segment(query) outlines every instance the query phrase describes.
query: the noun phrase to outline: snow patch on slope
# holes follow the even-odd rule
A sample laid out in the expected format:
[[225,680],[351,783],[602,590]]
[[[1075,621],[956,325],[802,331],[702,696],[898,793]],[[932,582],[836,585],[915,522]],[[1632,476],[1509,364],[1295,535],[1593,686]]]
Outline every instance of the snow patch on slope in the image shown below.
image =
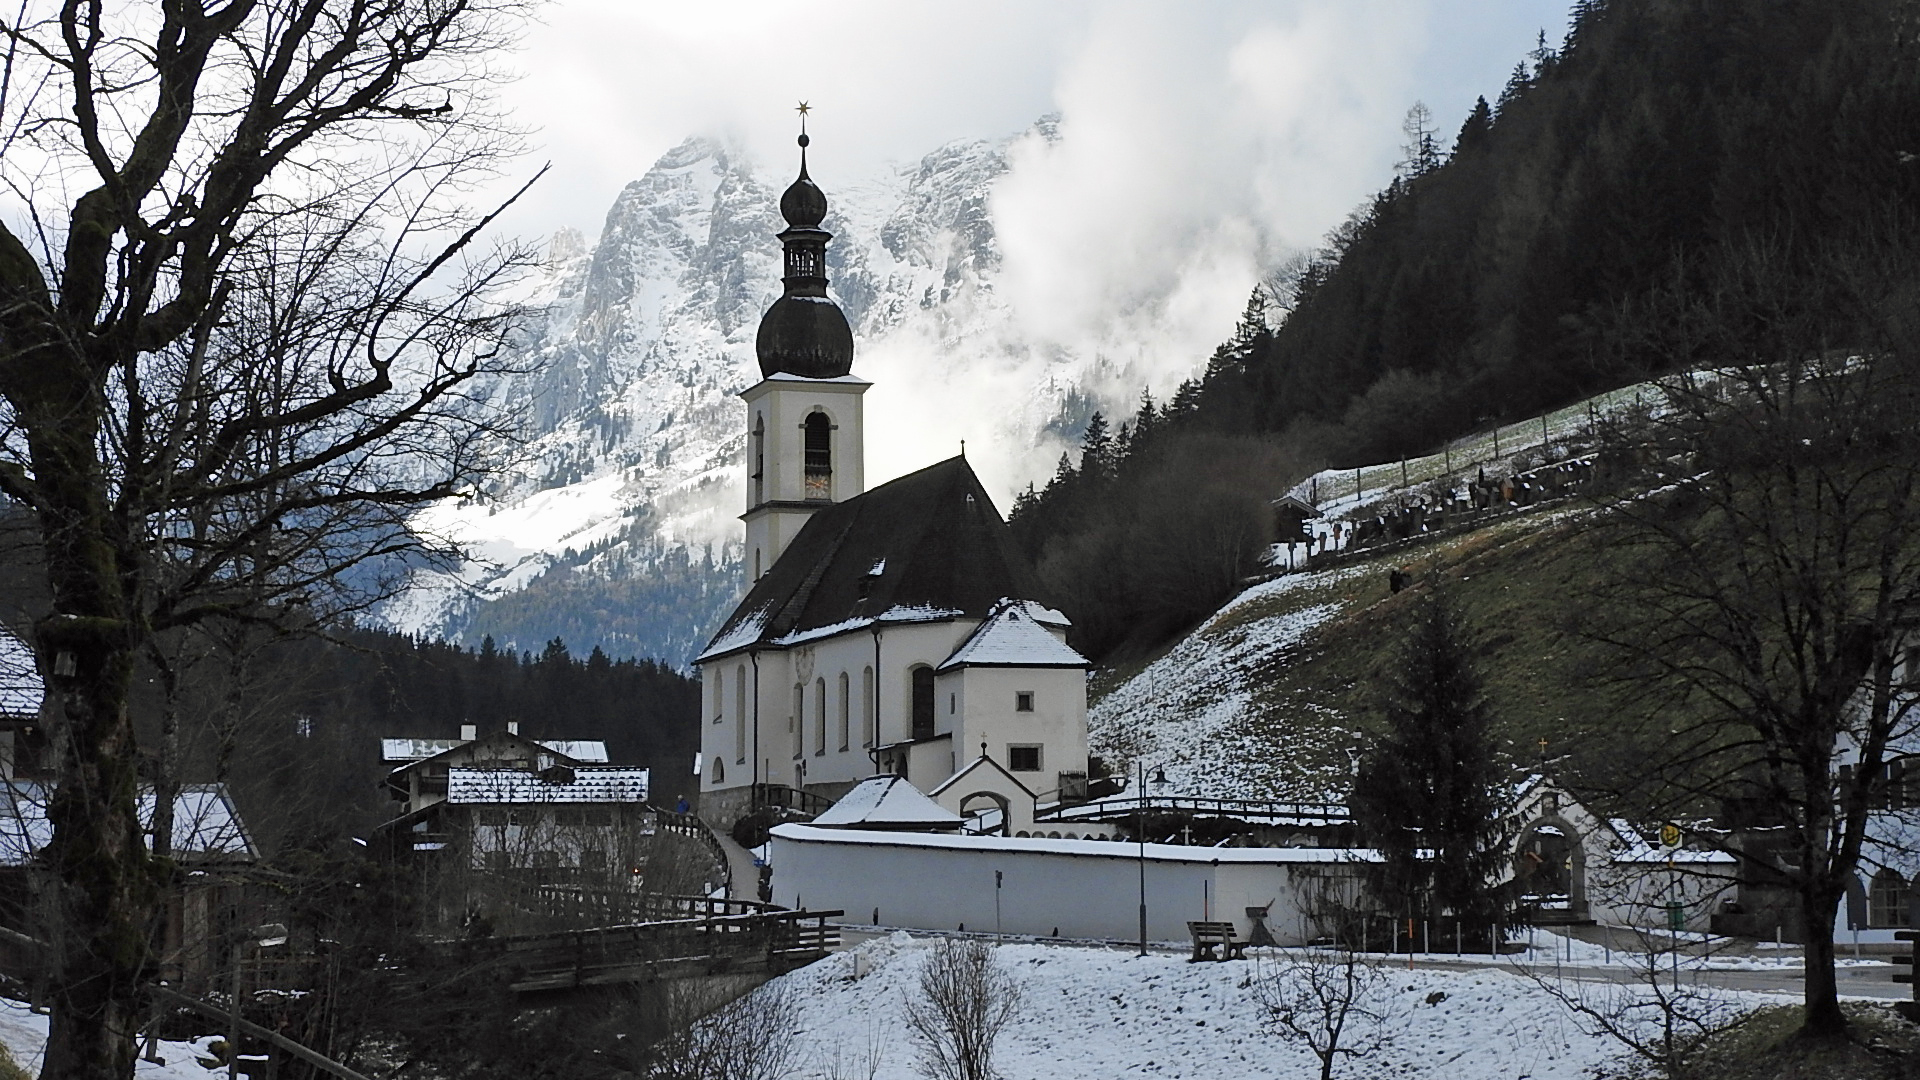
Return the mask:
[[[1310,603],[1268,615],[1251,614],[1259,608],[1294,593],[1326,589],[1364,571],[1360,568],[1346,567],[1321,572],[1289,574],[1247,589],[1153,664],[1100,699],[1089,711],[1090,750],[1118,768],[1139,760],[1164,768],[1171,786],[1153,793],[1193,797],[1341,801],[1345,787],[1332,791],[1322,778],[1308,773],[1275,777],[1273,768],[1289,760],[1285,748],[1272,745],[1272,734],[1251,727],[1256,686],[1252,674],[1264,664],[1279,662],[1313,630],[1338,615],[1345,606],[1337,601]],[[1328,717],[1316,716],[1299,726],[1321,738],[1340,735],[1338,728],[1327,730]]]

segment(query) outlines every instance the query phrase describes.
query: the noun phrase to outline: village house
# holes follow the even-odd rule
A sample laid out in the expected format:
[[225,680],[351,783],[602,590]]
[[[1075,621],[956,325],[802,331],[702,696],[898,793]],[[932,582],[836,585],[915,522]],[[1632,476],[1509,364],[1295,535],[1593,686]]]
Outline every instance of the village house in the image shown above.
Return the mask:
[[807,175],[803,134],[801,174],[782,196],[785,291],[762,319],[756,346],[763,379],[743,393],[749,451],[746,529],[751,588],[696,661],[703,688],[701,814],[721,830],[768,802],[817,810],[876,773],[894,774],[930,793],[983,758],[996,764],[979,774],[992,790],[948,793],[955,801],[1048,800],[1084,794],[1087,765],[1085,659],[1066,644],[1067,618],[1041,602],[1037,582],[964,454],[868,490],[864,487],[862,399],[870,384],[852,375],[853,340],[846,319],[825,291],[826,197]]
[[620,860],[627,845],[620,838],[650,823],[649,769],[608,765],[605,744],[599,741],[532,740],[519,734],[517,722],[480,736],[475,725],[463,725],[460,739],[382,738],[383,757],[394,764],[384,783],[390,795],[406,809],[378,830],[395,852],[433,860],[450,851],[472,870],[530,872],[546,880],[602,872]]
[[[260,854],[224,783],[192,783],[180,785],[173,797],[168,851],[179,868],[166,895],[159,960],[162,975],[178,986],[202,989],[227,962],[231,928],[268,903],[254,873]],[[45,761],[46,691],[31,646],[11,631],[0,626],[0,925],[36,940],[45,919],[40,854],[53,837],[46,810],[53,790],[50,762]],[[153,848],[157,801],[152,785],[143,785],[137,794],[137,812],[145,844]],[[22,944],[9,938],[10,948]]]

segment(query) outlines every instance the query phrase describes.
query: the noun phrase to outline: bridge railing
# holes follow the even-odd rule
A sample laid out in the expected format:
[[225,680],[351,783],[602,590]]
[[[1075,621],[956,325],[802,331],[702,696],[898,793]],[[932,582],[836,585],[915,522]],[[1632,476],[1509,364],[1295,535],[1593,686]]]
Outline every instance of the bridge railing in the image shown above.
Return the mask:
[[[707,973],[768,971],[778,973],[818,960],[839,944],[839,930],[826,921],[845,912],[773,909],[638,923],[628,925],[441,943],[444,956],[469,966],[469,970],[498,969],[521,994],[655,980],[689,968]],[[719,904],[741,904],[737,901],[715,901]]]

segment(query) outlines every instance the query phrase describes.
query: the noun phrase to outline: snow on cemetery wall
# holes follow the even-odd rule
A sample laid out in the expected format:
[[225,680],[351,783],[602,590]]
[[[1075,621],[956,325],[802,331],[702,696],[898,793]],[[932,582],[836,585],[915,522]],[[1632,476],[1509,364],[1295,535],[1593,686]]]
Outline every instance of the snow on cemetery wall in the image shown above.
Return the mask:
[[[845,922],[936,930],[967,929],[1064,938],[1129,940],[1137,937],[1142,853],[1136,845],[1112,841],[913,834],[782,825],[772,831],[773,902],[787,907],[845,911]],[[1307,911],[1323,906],[1326,889],[1350,897],[1372,852],[1346,849],[1203,848],[1147,844],[1144,859],[1149,938],[1160,941],[1186,940],[1188,920],[1233,921],[1242,939],[1253,932],[1248,907],[1269,907],[1265,922],[1280,944],[1301,944],[1320,932]]]

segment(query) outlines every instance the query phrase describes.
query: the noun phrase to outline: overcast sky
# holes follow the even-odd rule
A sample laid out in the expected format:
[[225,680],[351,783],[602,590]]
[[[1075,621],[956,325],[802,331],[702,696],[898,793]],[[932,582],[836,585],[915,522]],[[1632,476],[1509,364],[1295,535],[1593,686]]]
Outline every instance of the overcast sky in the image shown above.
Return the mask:
[[[731,136],[769,163],[791,155],[796,101],[812,102],[816,173],[826,184],[915,159],[948,140],[1012,134],[1051,111],[1089,135],[1077,166],[1112,173],[1152,160],[1179,162],[1142,195],[1184,203],[1182,219],[1218,200],[1225,215],[1266,214],[1287,241],[1309,244],[1391,175],[1402,114],[1415,99],[1425,100],[1451,135],[1478,93],[1492,98],[1543,28],[1556,43],[1566,28],[1568,0],[1191,0],[1154,4],[971,0],[965,4],[890,0],[672,0],[555,0],[516,61],[525,76],[507,92],[517,117],[535,130],[533,158],[555,165],[512,225],[525,236],[570,224],[592,237],[618,189],[691,133]],[[1260,172],[1256,205],[1247,207],[1245,186],[1214,182],[1217,172]]]

